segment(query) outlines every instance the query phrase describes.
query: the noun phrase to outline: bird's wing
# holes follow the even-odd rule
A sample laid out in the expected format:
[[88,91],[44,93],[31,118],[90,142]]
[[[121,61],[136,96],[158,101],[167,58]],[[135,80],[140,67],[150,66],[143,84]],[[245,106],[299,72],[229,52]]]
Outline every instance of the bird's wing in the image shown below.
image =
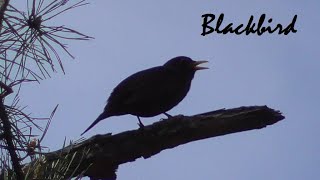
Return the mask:
[[160,66],[159,66],[135,73],[124,80],[114,89],[108,101],[109,103],[116,102],[120,102],[124,105],[129,104],[131,105],[135,103],[132,103],[138,100],[138,99],[148,101],[153,99],[151,99],[155,94],[154,89],[157,89],[157,93],[158,95],[165,91],[166,87],[161,87],[163,83],[162,82],[169,78],[165,77],[168,74],[163,72],[166,70]]

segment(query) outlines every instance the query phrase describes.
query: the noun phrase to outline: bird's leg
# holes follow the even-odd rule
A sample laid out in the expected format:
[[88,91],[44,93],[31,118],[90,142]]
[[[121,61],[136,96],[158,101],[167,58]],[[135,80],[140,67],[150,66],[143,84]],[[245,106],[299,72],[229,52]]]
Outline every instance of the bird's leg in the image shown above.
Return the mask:
[[137,116],[139,123],[138,124],[141,129],[145,127],[141,121],[139,116]]
[[173,116],[165,112],[162,114],[164,114],[168,117],[166,118],[172,118]]

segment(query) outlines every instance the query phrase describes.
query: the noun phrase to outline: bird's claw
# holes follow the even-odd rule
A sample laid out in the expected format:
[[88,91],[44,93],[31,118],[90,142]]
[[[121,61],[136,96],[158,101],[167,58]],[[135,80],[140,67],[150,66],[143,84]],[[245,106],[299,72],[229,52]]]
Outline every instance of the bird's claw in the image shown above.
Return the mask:
[[168,117],[166,118],[172,118],[173,116],[165,112],[166,113],[162,113]]
[[140,129],[144,129],[145,126],[140,122],[138,123],[136,124],[138,124]]

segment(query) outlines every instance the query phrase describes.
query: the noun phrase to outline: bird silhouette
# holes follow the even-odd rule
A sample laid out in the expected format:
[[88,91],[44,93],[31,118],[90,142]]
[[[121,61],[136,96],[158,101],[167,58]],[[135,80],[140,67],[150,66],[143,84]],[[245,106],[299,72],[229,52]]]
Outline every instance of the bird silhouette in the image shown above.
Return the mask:
[[116,86],[111,94],[103,111],[98,117],[81,135],[85,133],[102,120],[112,116],[117,116],[129,114],[137,116],[139,123],[139,127],[144,127],[139,117],[152,117],[163,113],[169,116],[166,112],[171,109],[184,99],[190,89],[191,83],[195,73],[197,70],[208,69],[207,67],[201,67],[197,65],[208,62],[209,61],[195,61],[188,57],[182,56],[178,56],[168,61],[163,65],[144,70],[136,73],[123,80],[120,84]]

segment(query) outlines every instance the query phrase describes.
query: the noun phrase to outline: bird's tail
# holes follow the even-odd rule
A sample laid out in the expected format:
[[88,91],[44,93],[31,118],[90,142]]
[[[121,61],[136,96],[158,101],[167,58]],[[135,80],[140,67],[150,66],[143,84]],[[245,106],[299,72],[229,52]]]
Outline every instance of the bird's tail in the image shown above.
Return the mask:
[[110,113],[104,112],[102,113],[101,113],[95,121],[81,134],[81,136],[91,129],[93,127],[99,122],[104,119],[109,117],[112,116],[108,114]]

